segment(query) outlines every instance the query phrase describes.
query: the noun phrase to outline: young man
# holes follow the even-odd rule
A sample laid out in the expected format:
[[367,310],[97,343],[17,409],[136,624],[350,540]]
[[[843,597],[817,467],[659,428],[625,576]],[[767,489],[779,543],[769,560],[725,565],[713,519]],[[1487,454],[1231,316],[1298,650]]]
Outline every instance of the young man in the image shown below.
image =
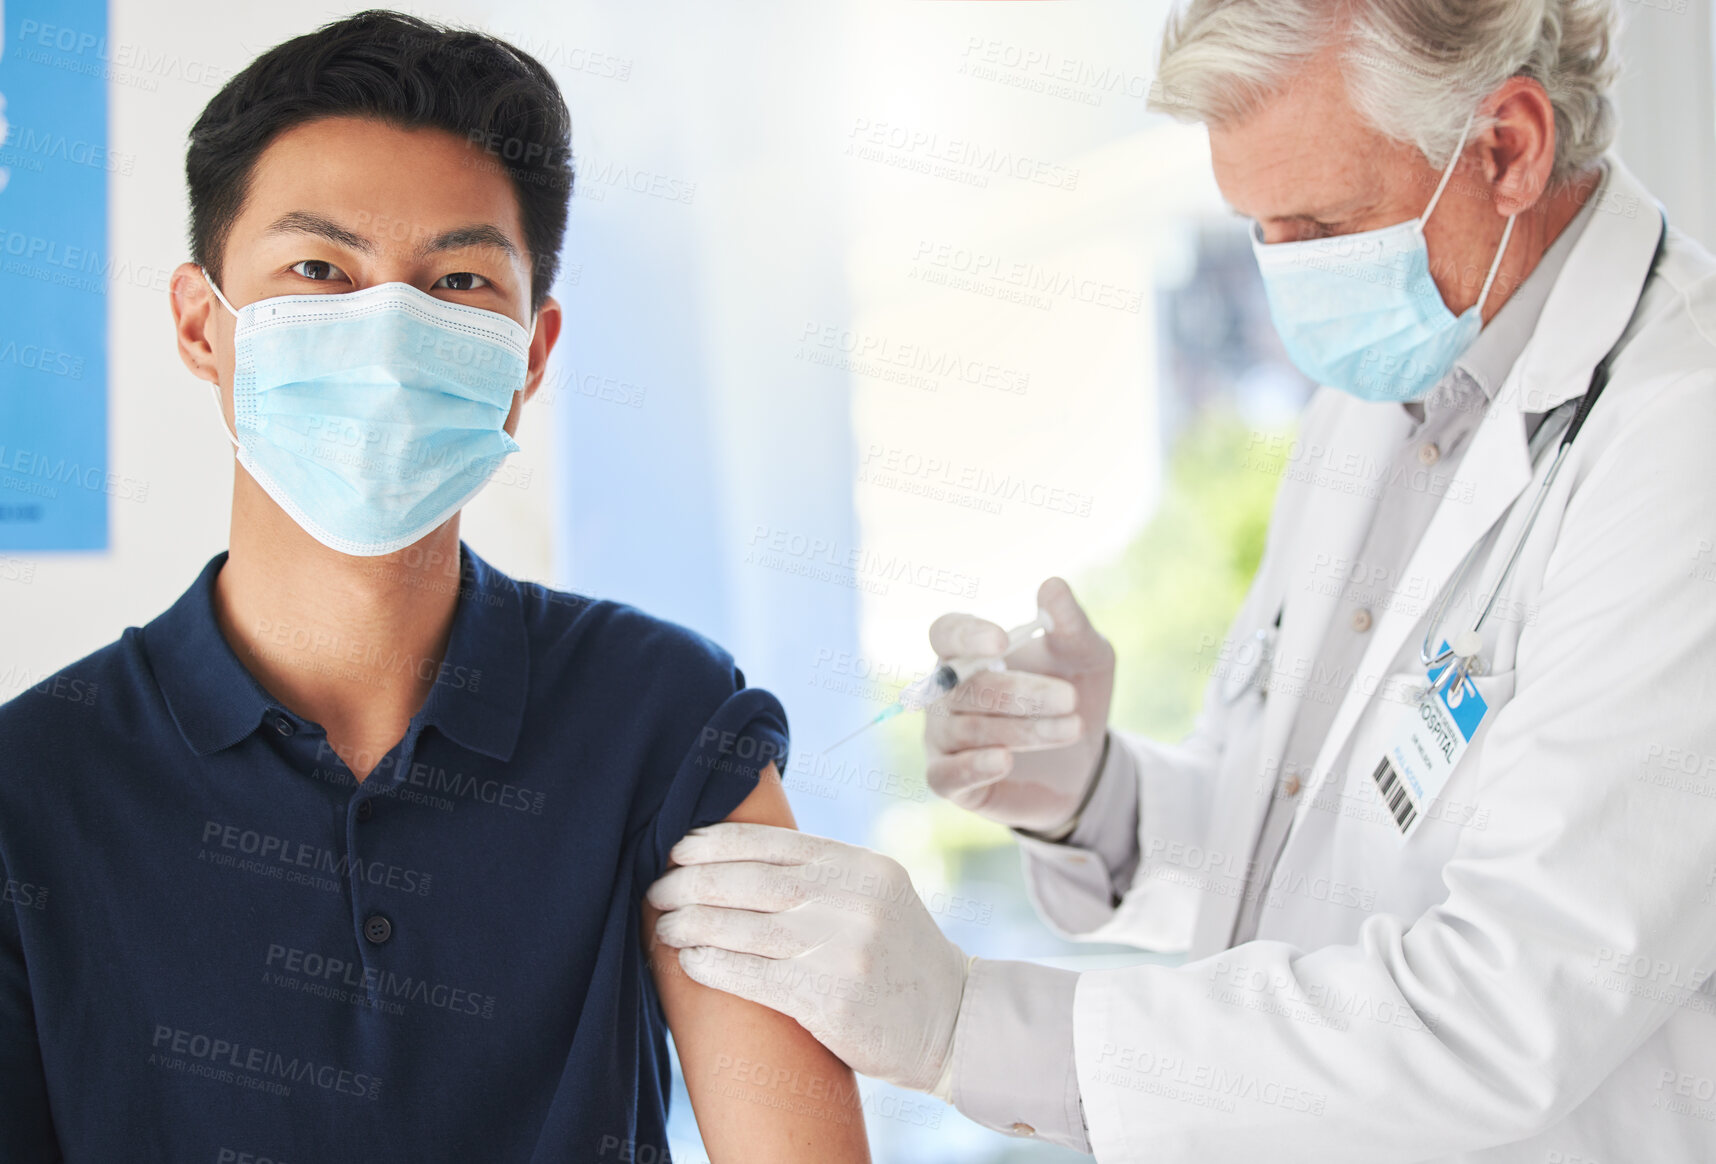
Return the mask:
[[687,830],[723,819],[792,824],[776,770],[786,751],[785,714],[714,643],[633,609],[511,581],[460,545],[458,511],[502,462],[562,325],[551,289],[572,186],[567,109],[545,69],[503,41],[371,11],[275,47],[234,78],[193,128],[187,162],[194,259],[175,271],[170,302],[184,364],[211,387],[237,450],[230,545],[169,611],[0,709],[0,1080],[0,1160],[665,1161],[665,1012],[712,1159],[867,1159],[851,1072],[790,1019],[690,981],[666,946],[651,965],[654,920],[641,898]]

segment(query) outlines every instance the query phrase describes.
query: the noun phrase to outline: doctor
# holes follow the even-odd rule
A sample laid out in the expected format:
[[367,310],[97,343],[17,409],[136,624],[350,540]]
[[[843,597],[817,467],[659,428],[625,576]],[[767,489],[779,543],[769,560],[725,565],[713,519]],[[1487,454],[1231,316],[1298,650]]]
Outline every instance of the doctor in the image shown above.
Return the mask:
[[[1017,832],[1035,905],[1059,934],[1187,954],[1184,963],[1081,972],[967,957],[941,935],[895,862],[854,846],[755,826],[719,824],[686,837],[651,895],[690,975],[790,1013],[859,1071],[944,1096],[979,1123],[1093,1152],[1101,1161],[1603,1164],[1716,1160],[1716,374],[1716,262],[1663,223],[1656,202],[1606,149],[1612,135],[1613,12],[1604,0],[1193,0],[1166,29],[1157,104],[1208,125],[1215,175],[1227,201],[1249,219],[1274,319],[1295,362],[1320,382],[1289,453],[1259,573],[1210,672],[1202,719],[1186,741],[1164,745],[1106,727],[1114,654],[1058,579],[1040,590],[1056,629],[1006,671],[973,678],[927,726],[928,776],[936,792]],[[951,614],[930,629],[940,656],[995,652],[999,626]]]

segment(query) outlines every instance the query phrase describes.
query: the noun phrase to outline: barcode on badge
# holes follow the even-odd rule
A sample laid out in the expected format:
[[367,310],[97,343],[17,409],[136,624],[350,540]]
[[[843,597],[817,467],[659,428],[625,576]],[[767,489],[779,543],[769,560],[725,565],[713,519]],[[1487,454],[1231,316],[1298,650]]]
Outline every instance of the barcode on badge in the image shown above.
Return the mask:
[[1409,797],[1406,784],[1391,758],[1385,755],[1373,773],[1373,779],[1393,820],[1403,834],[1409,831],[1418,814],[1418,810]]

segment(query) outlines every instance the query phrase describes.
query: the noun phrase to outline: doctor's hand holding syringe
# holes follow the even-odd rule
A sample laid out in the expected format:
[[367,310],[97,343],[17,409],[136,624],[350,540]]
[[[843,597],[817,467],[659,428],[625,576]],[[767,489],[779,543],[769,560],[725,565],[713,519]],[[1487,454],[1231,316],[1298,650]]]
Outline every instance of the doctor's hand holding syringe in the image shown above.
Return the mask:
[[1071,832],[1102,760],[1114,678],[1115,652],[1107,640],[1095,630],[1064,580],[1050,577],[1038,590],[1039,621],[1045,632],[1010,645],[1008,632],[995,623],[964,613],[938,617],[929,630],[930,645],[940,660],[1005,658],[1005,669],[978,668],[925,712],[926,778],[932,790],[953,803],[1002,824],[1057,839]]

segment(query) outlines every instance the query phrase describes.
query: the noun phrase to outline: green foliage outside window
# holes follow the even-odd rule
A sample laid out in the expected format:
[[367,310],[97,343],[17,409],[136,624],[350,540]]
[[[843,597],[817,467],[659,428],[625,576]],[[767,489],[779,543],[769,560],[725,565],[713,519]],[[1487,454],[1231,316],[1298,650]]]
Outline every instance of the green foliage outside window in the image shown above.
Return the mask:
[[1219,644],[1257,569],[1283,460],[1280,451],[1286,443],[1249,426],[1230,410],[1201,412],[1175,442],[1158,510],[1117,561],[1073,582],[1096,627],[1112,641],[1119,659],[1111,724],[1165,740],[1179,739],[1192,727]]

